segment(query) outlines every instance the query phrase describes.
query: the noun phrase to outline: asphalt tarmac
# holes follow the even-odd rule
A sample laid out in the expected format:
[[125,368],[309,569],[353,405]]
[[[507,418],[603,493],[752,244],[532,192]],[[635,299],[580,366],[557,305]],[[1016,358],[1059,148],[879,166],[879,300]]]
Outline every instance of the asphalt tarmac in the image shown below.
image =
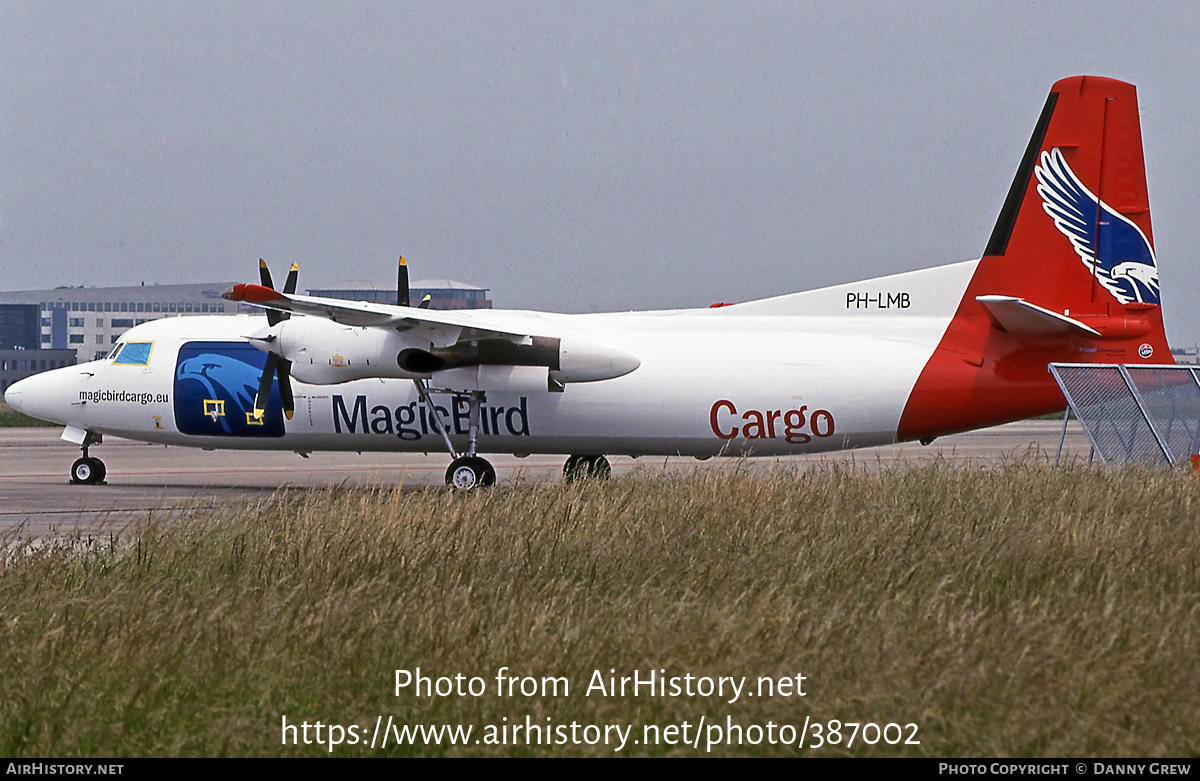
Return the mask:
[[[203,508],[268,497],[281,487],[320,488],[338,485],[413,488],[442,487],[449,459],[445,454],[313,453],[306,459],[292,452],[205,451],[108,438],[90,453],[104,460],[107,470],[107,485],[89,486],[69,484],[68,470],[80,449],[60,439],[57,428],[0,429],[0,539],[58,537],[78,533],[97,534],[151,517],[165,517],[192,508]],[[857,451],[750,461],[757,467],[767,469],[777,464],[855,463],[869,467],[892,467],[938,459],[959,463],[990,464],[1012,459],[1033,458],[1054,461],[1062,423],[1054,421],[1026,421],[939,439],[929,446],[910,443]],[[502,485],[523,481],[538,482],[560,479],[564,456],[533,456],[522,458],[489,455]],[[611,458],[615,479],[636,470],[683,472],[733,467],[736,459],[714,459],[703,462],[690,458]],[[1087,458],[1090,447],[1077,422],[1071,421],[1063,451],[1064,458]]]

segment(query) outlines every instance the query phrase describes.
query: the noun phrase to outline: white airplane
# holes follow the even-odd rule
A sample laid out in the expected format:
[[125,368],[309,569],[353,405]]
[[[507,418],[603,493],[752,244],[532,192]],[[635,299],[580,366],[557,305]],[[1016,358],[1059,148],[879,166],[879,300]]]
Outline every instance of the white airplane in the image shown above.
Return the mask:
[[[1135,88],[1113,79],[1088,76],[1063,79],[1053,86],[981,259],[800,293],[706,309],[575,315],[506,310],[436,311],[297,295],[295,265],[282,291],[274,290],[263,263],[260,284],[236,285],[224,297],[264,308],[267,316],[178,317],[147,322],[126,332],[106,359],[32,376],[8,388],[5,401],[27,414],[66,425],[63,438],[83,448],[70,473],[74,483],[100,483],[107,470],[88,450],[108,435],[169,445],[233,449],[450,452],[447,483],[463,490],[496,482],[495,470],[480,453],[563,453],[567,476],[608,476],[607,455],[768,456],[857,448],[935,437],[1063,410],[1065,400],[1046,368],[1049,362],[1161,363],[1171,357],[1163,329]],[[398,300],[407,302],[407,269],[402,267]]]

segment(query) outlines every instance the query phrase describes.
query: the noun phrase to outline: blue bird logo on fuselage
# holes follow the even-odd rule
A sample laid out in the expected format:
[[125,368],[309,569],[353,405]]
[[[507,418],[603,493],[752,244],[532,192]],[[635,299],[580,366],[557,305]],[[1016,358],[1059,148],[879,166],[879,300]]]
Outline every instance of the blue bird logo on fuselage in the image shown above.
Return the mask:
[[277,385],[273,383],[266,405],[266,414],[258,419],[251,417],[258,386],[267,356],[246,342],[189,342],[179,347],[174,386],[174,401],[176,424],[181,433],[201,436],[276,437],[284,435],[283,413]]
[[1136,302],[1160,304],[1160,293],[1156,261],[1152,247],[1140,228],[1101,200],[1084,186],[1068,165],[1059,149],[1055,148],[1049,152],[1043,152],[1034,172],[1038,182],[1037,191],[1043,200],[1043,207],[1058,229],[1068,238],[1087,269],[1122,304]]
[[[253,408],[253,401],[256,388],[253,384],[254,376],[249,372],[247,364],[227,356],[209,353],[179,361],[176,374],[177,380],[190,380],[200,383],[205,390],[205,398],[226,400],[230,405],[232,411],[242,412]],[[226,432],[230,431],[227,421],[219,421]]]

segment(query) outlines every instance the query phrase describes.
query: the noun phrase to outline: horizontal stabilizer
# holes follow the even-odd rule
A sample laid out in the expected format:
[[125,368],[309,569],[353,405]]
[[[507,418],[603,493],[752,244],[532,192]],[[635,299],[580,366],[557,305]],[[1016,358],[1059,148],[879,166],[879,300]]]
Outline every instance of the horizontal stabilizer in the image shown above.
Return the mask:
[[1071,333],[1099,337],[1100,333],[1094,329],[1068,316],[1037,306],[1017,297],[996,295],[976,296],[976,301],[983,305],[998,327],[1007,332],[1015,334],[1047,335]]

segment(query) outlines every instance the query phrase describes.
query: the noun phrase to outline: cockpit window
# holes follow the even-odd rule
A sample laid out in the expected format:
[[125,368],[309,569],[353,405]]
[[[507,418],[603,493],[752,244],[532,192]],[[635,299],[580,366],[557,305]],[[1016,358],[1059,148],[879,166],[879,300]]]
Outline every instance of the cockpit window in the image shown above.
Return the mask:
[[114,345],[114,346],[106,357],[107,360],[111,360],[115,358],[117,354],[125,344],[121,342]]
[[148,365],[153,346],[153,342],[130,342],[125,344],[113,360],[114,365]]

